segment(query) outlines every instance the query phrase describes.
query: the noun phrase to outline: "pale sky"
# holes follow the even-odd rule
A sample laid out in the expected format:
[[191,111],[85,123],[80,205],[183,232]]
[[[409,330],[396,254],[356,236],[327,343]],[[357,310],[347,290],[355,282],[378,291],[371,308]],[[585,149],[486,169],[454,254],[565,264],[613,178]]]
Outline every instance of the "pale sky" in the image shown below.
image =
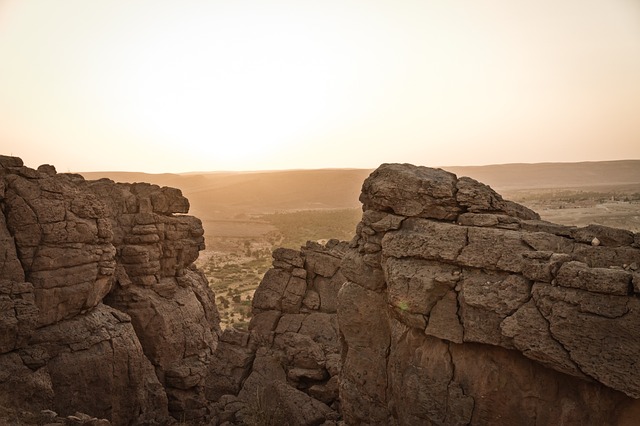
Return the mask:
[[640,1],[636,0],[337,0],[228,0],[224,1],[46,0],[0,0],[0,154],[20,156],[30,168],[50,162],[60,171],[118,171],[170,172],[341,167],[373,168],[384,162],[404,162],[432,166],[474,165],[528,162],[640,159]]

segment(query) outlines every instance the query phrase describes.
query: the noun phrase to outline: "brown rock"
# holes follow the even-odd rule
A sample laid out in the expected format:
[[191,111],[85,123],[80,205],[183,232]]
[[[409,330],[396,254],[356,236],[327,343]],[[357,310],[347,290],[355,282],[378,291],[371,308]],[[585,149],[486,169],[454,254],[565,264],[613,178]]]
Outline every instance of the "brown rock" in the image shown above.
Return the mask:
[[291,277],[290,274],[285,271],[277,269],[268,270],[263,279],[260,286],[256,290],[253,300],[252,305],[254,309],[261,309],[263,310],[272,309],[281,310],[281,300]]
[[[450,262],[455,261],[467,244],[467,228],[445,223],[435,222],[422,219],[411,218],[404,221],[401,230],[388,232],[382,240],[382,247],[384,256],[400,258],[410,256],[431,260]],[[343,266],[343,273],[347,267]],[[475,231],[471,228],[469,232]]]
[[[167,405],[171,406],[175,415],[187,418],[201,417],[206,411],[202,383],[216,346],[219,320],[212,293],[204,276],[192,266],[204,244],[202,224],[197,218],[172,214],[188,212],[188,202],[178,190],[146,184],[116,184],[110,180],[86,181],[79,175],[57,174],[53,166],[43,165],[36,171],[23,166],[20,159],[2,158],[0,176],[2,214],[0,218],[0,254],[5,260],[0,269],[0,305],[12,309],[0,317],[0,352],[8,351],[6,359],[14,359],[17,351],[22,362],[39,374],[19,374],[25,385],[14,393],[21,396],[34,380],[45,383],[40,387],[52,404],[69,416],[79,409],[90,417],[82,425],[106,416],[116,424],[166,422]],[[103,299],[122,310],[102,306]],[[170,391],[168,401],[163,385]]]
[[448,220],[454,220],[460,211],[455,198],[456,188],[456,176],[443,170],[418,167],[407,164],[383,164],[365,180],[360,198],[365,210],[375,210],[394,213],[401,216],[412,216]]
[[335,313],[337,309],[337,300],[338,292],[341,287],[346,281],[346,279],[341,272],[337,272],[329,279],[321,276],[316,278],[314,281],[315,285],[318,290],[320,301],[319,309],[325,312]]
[[[24,279],[34,285],[35,302],[39,309],[39,325],[48,325],[74,316],[82,311],[96,306],[111,288],[115,267],[114,250],[110,240],[99,236],[96,219],[105,218],[104,205],[92,194],[83,192],[63,178],[45,175],[30,179],[11,174],[4,177],[5,185],[6,227],[15,240],[15,244],[24,272]],[[13,259],[11,250],[12,242],[5,239],[9,246],[9,260]],[[12,279],[21,274],[13,265]],[[0,231],[0,237],[6,235],[6,231]]]
[[449,291],[441,298],[431,310],[425,332],[428,335],[436,337],[440,339],[457,343],[463,343],[464,330],[459,318],[459,307],[457,297],[457,293],[453,291]]
[[508,343],[503,341],[500,331],[500,324],[505,318],[513,313],[531,298],[531,283],[520,276],[501,273],[488,273],[476,270],[465,270],[461,283],[460,301],[461,305],[460,313],[462,322],[464,326],[464,342],[486,343],[501,346],[508,346]]
[[[346,424],[605,424],[632,424],[640,409],[635,361],[638,345],[637,266],[640,262],[637,236],[621,230],[600,227],[572,228],[541,221],[533,211],[505,200],[488,187],[471,179],[450,177],[456,189],[435,202],[417,188],[432,188],[442,184],[441,173],[405,165],[383,165],[363,184],[363,218],[340,270],[348,280],[338,294],[338,319],[341,336],[340,404]],[[389,215],[399,218],[393,225],[376,226]],[[457,218],[457,224],[443,222]]]
[[457,182],[457,188],[456,199],[461,206],[471,212],[476,213],[503,213],[509,216],[527,220],[533,220],[540,219],[539,215],[531,210],[521,205],[505,200],[488,186],[468,177],[460,177]]
[[560,286],[581,289],[593,292],[625,296],[632,292],[632,274],[627,271],[603,268],[589,268],[586,264],[574,261],[562,264],[556,276],[555,284]]
[[541,312],[549,323],[550,334],[570,353],[571,358],[579,367],[581,371],[607,386],[620,391],[636,399],[640,398],[640,374],[633,368],[640,345],[636,337],[640,331],[640,303],[638,299],[621,296],[605,295],[570,289],[563,290],[559,287],[541,286],[533,293]]
[[302,268],[304,264],[304,260],[300,252],[292,249],[282,248],[277,248],[273,251],[272,255],[275,260],[283,262],[297,268]]
[[365,262],[365,258],[356,250],[349,250],[345,255],[342,261],[341,273],[343,274],[346,279],[356,283],[374,291],[378,291],[384,288],[386,284],[385,281],[384,274],[380,266],[372,266],[366,263]]
[[411,313],[418,313],[424,315],[429,315],[433,307],[448,292],[454,288],[459,280],[460,269],[456,267],[431,261],[408,258],[401,259],[389,258],[385,263],[385,274],[387,278],[388,292],[388,303],[397,309]]
[[387,377],[386,358],[390,343],[389,319],[386,313],[386,304],[384,295],[366,289],[354,283],[346,282],[339,291],[338,319],[340,331],[347,346],[343,346],[342,354],[343,362],[340,385],[340,391],[344,420],[350,424],[369,422],[379,425],[387,421],[386,404],[386,385]]
[[515,231],[484,228],[469,228],[468,233],[468,243],[462,250],[456,260],[461,264],[467,266],[519,273],[523,271],[523,255],[527,252],[533,250],[522,240],[522,233]]
[[585,378],[585,376],[571,359],[567,350],[556,340],[550,332],[548,322],[539,311],[534,301],[530,300],[512,315],[504,319],[500,326],[503,335],[513,339],[514,346],[525,356],[543,365],[569,375]]
[[112,308],[100,304],[90,313],[40,329],[33,335],[31,345],[42,348],[47,357],[46,368],[50,377],[53,394],[53,407],[56,412],[68,415],[79,410],[121,424],[148,419],[167,420],[167,402],[165,393],[157,379],[152,366],[144,355],[131,324],[117,319]]
[[582,228],[576,228],[571,230],[571,237],[577,241],[583,243],[592,244],[594,238],[599,241],[598,245],[601,245],[611,247],[630,246],[634,241],[634,236],[632,232],[626,230],[613,228],[600,225],[589,225]]
[[339,267],[342,259],[339,257],[328,254],[315,252],[316,251],[306,250],[305,255],[306,268],[309,270],[313,270],[316,274],[325,277],[330,278],[335,274]]

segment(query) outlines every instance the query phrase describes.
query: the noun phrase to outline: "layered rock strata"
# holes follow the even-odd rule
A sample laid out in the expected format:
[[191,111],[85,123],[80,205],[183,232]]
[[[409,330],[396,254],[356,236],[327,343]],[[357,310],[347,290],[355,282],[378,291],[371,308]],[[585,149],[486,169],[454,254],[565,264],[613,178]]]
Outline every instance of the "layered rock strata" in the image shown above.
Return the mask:
[[218,320],[213,296],[203,275],[192,264],[204,243],[200,220],[179,214],[188,212],[188,202],[178,190],[145,184],[117,184],[108,180],[86,181],[79,175],[57,174],[52,166],[44,165],[35,170],[25,167],[19,158],[0,156],[0,366],[0,405],[27,409],[49,409],[66,416],[79,411],[120,424],[168,424],[168,411],[177,418],[205,418],[204,384],[205,371],[217,344]]
[[178,190],[146,184],[117,184],[109,180],[87,181],[75,174],[57,174],[51,165],[30,170],[18,158],[0,156],[0,421],[5,408],[38,412],[45,417],[117,424],[172,424],[172,417],[193,424],[270,424],[315,425],[355,424],[388,425],[636,424],[640,412],[640,375],[634,365],[640,348],[639,329],[640,320],[640,234],[601,226],[567,227],[542,221],[535,212],[506,200],[484,184],[440,170],[397,164],[382,165],[362,185],[363,216],[351,243],[308,244],[300,251],[279,248],[253,299],[253,317],[247,333],[229,328],[221,333],[213,295],[204,276],[192,265],[204,245],[201,221],[185,214],[190,206]]
[[469,178],[459,178],[443,170],[387,163],[372,173],[362,186],[363,217],[340,269],[347,280],[338,295],[338,318],[343,360],[340,388],[341,411],[347,424],[448,424],[534,425],[539,424],[633,424],[640,411],[640,371],[634,367],[640,348],[640,273],[640,234],[599,226],[576,228],[543,222],[535,212],[503,199],[490,188]]
[[248,332],[241,332],[229,327],[221,336],[208,385],[208,398],[217,401],[218,422],[225,424],[335,425],[340,418],[338,391],[340,359],[336,313],[338,291],[345,279],[338,268],[347,245],[334,240],[324,246],[310,242],[300,251],[279,248],[274,251],[273,268],[266,273],[253,298],[253,315]]

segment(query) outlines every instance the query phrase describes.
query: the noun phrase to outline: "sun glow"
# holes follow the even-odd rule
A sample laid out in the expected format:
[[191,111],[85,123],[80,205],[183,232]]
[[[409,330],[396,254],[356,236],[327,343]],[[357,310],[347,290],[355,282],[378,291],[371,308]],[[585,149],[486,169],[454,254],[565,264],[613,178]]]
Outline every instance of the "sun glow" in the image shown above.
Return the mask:
[[196,170],[337,167],[374,167],[382,162],[414,162],[427,165],[474,164],[526,161],[569,161],[640,157],[640,128],[635,119],[640,106],[640,20],[640,5],[623,0],[594,4],[570,0],[560,9],[551,0],[524,7],[508,2],[465,2],[464,7],[434,2],[385,2],[329,1],[316,3],[289,1],[189,1],[179,2],[65,0],[58,2],[29,2],[6,0],[0,3],[0,86],[0,149],[23,157],[28,164],[51,161],[66,169],[131,169],[155,172]]

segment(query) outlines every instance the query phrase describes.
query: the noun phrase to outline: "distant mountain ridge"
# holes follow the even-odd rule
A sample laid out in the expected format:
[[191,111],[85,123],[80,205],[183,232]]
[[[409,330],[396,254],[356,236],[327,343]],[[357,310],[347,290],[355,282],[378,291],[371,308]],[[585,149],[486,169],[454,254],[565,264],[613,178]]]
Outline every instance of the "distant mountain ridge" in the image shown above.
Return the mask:
[[465,175],[486,183],[499,190],[510,189],[555,188],[608,185],[622,185],[640,183],[640,160],[619,160],[596,162],[512,164],[483,166],[449,167],[443,167],[459,176]]
[[[203,216],[236,212],[260,213],[286,210],[356,208],[360,206],[358,199],[363,181],[373,169],[313,169],[301,170],[238,172],[210,172],[178,174],[152,174],[133,172],[88,172],[80,173],[87,179],[109,178],[121,182],[148,182],[160,185],[180,188],[191,202],[193,214]],[[615,161],[563,163],[511,164],[480,166],[454,166],[442,168],[460,176],[468,176],[487,184],[496,190],[506,192],[522,189],[573,188],[640,184],[640,160],[620,160]]]

